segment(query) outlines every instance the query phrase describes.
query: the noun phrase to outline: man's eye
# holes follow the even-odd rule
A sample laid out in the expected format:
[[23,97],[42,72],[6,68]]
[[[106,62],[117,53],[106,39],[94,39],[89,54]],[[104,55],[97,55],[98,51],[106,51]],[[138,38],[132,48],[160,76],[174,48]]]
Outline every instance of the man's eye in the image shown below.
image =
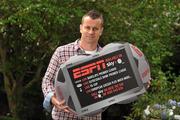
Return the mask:
[[93,31],[97,31],[99,29],[95,27],[94,29],[93,27]]
[[88,27],[85,27],[85,29],[90,30],[90,27],[86,26]]

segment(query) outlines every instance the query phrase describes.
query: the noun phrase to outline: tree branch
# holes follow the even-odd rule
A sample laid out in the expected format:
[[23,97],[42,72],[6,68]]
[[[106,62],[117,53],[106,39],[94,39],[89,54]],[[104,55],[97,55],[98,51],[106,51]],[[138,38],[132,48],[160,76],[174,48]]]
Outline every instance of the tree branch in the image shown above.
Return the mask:
[[38,67],[35,75],[34,76],[33,80],[32,80],[24,86],[24,89],[28,89],[30,87],[36,82],[39,80],[41,73],[42,67],[43,69],[43,64],[41,63]]

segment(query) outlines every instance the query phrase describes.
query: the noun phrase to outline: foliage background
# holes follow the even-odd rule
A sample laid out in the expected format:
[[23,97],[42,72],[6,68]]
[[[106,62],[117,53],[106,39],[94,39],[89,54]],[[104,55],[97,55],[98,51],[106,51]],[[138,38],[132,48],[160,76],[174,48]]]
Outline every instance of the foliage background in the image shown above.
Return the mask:
[[79,1],[73,0],[66,1],[60,0],[1,0],[0,3],[0,81],[0,95],[1,104],[0,113],[1,119],[6,119],[10,118],[22,120],[42,119],[43,120],[50,119],[50,115],[45,112],[42,107],[43,96],[41,90],[41,81],[46,69],[51,56],[56,47],[73,41],[80,37],[79,30],[79,25],[83,14],[90,9],[96,9],[104,13],[105,23],[103,36],[101,37],[100,44],[103,45],[116,41],[121,41],[133,43],[144,52],[151,66],[152,84],[147,94],[143,95],[138,101],[129,105],[115,105],[106,110],[103,115],[105,117],[112,117],[121,118],[126,115],[126,119],[142,119],[142,115],[143,111],[147,105],[157,103],[165,103],[171,98],[180,101],[179,87],[180,83],[179,69],[180,67],[179,60],[180,62],[180,38],[179,40],[180,26],[180,3],[175,0],[115,0],[111,1],[107,0],[83,0]]

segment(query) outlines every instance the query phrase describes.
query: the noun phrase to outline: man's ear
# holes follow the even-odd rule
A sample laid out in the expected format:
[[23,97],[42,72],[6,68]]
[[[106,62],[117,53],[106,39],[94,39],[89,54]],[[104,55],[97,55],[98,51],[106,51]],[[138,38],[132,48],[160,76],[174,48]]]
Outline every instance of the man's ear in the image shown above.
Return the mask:
[[100,32],[100,35],[102,35],[104,27],[103,29],[103,26]]
[[82,24],[80,24],[80,33],[82,33]]

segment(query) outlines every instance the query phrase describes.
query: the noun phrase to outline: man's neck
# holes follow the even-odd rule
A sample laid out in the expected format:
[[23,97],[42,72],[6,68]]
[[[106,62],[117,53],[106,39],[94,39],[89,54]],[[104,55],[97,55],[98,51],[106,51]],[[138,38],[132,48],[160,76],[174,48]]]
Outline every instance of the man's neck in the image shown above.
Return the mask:
[[90,43],[84,43],[84,42],[80,40],[79,43],[80,47],[84,50],[88,51],[92,51],[97,49],[97,43],[92,43],[94,44]]

